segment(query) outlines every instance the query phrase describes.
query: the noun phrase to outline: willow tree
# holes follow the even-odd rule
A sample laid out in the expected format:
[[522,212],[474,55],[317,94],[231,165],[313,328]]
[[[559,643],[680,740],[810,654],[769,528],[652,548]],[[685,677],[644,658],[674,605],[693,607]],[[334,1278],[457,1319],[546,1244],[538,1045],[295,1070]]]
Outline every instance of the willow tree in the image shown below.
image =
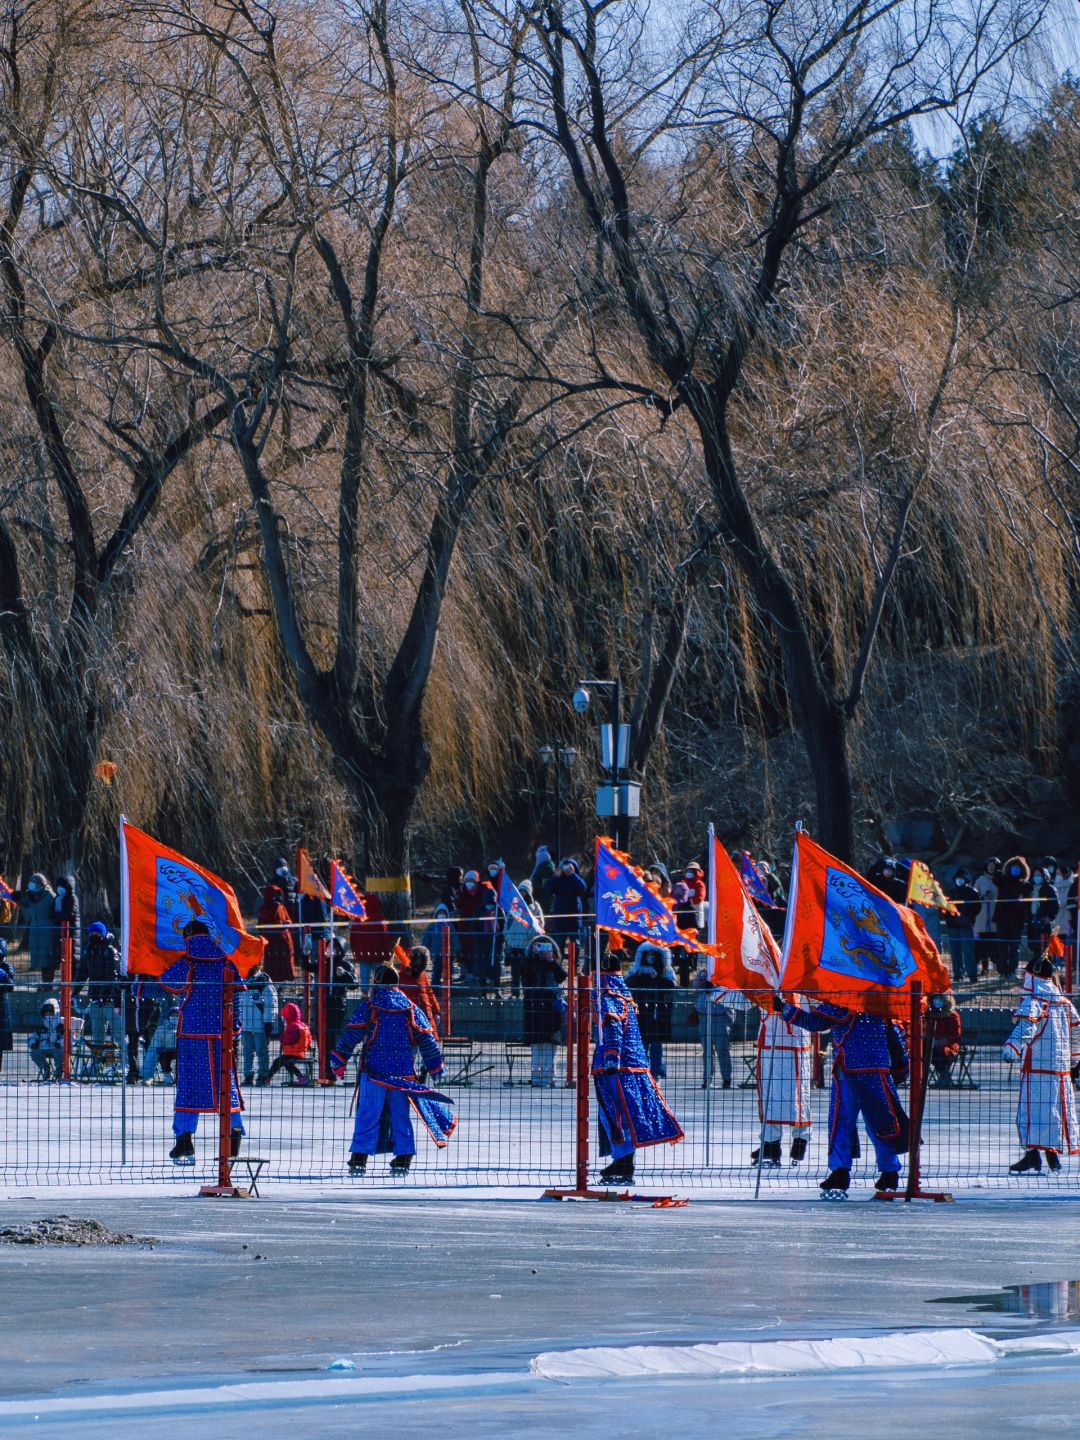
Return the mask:
[[[821,241],[821,222],[868,148],[916,120],[958,111],[1037,29],[1043,13],[1039,0],[973,7],[966,16],[939,1],[813,5],[794,0],[736,6],[691,5],[676,43],[629,0],[544,0],[533,8],[528,59],[536,127],[557,147],[612,295],[635,330],[640,358],[651,368],[657,407],[685,417],[696,438],[717,529],[782,654],[788,701],[814,774],[818,832],[829,847],[850,859],[854,844],[850,734],[914,503],[940,447],[941,402],[955,366],[957,333],[945,337],[929,390],[917,397],[922,452],[901,486],[880,540],[867,539],[876,580],[856,645],[838,669],[829,663],[828,622],[813,606],[746,483],[734,432],[734,415],[743,398],[753,415],[753,362],[762,350],[782,366],[784,343],[776,325],[795,264]],[[683,155],[682,180],[666,189],[654,178],[665,153]],[[710,172],[722,181],[710,190],[701,182]]]

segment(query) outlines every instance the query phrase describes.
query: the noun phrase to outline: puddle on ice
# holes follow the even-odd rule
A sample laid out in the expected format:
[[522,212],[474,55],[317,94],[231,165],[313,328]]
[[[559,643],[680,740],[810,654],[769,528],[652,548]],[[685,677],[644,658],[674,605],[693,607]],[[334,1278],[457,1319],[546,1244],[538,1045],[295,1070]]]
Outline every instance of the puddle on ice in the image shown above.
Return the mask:
[[958,1306],[981,1312],[1015,1315],[1031,1319],[1052,1320],[1080,1320],[1080,1280],[1062,1280],[1002,1287],[1000,1290],[984,1293],[938,1297],[928,1300],[927,1304]]

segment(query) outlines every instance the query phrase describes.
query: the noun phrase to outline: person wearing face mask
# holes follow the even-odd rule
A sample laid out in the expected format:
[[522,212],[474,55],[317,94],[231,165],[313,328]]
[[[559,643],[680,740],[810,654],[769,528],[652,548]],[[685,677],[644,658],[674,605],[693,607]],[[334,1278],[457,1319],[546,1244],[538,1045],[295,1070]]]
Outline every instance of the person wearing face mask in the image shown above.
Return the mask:
[[974,925],[982,905],[979,893],[970,882],[967,872],[961,869],[956,872],[948,897],[956,909],[956,914],[945,913],[946,946],[952,961],[954,984],[973,983],[978,979],[978,962],[976,957]]
[[993,918],[997,898],[1001,861],[996,857],[992,857],[986,861],[983,871],[973,880],[973,887],[979,895],[982,904],[974,925],[976,956],[982,974],[987,974],[990,962],[996,958],[996,931]]
[[877,888],[898,904],[905,905],[907,901],[907,874],[893,856],[882,856],[866,873],[866,878]]
[[1065,944],[1073,943],[1074,934],[1069,906],[1069,899],[1074,880],[1070,867],[1067,862],[1059,861],[1054,866],[1051,882],[1057,902],[1057,909],[1054,919],[1054,926]]
[[[74,875],[66,874],[58,879],[55,884],[54,918],[58,926],[68,925],[71,942],[73,973],[80,965],[82,949],[81,914],[78,892]],[[59,933],[63,935],[63,929]]]
[[[487,954],[487,971],[483,976],[486,988],[491,989],[497,994],[501,987],[505,946],[505,917],[502,909],[498,907],[496,917],[496,930],[491,949]],[[487,867],[487,880],[497,897],[500,889],[500,878],[505,864],[501,860],[490,862]]]
[[1006,860],[997,884],[998,896],[994,909],[994,923],[998,937],[996,964],[999,976],[1015,976],[1019,963],[1021,942],[1030,919],[1031,909],[1030,901],[1032,889],[1030,869],[1024,856],[1015,855]]
[[37,872],[32,874],[25,888],[17,894],[21,920],[26,928],[30,971],[40,972],[41,988],[47,988],[52,982],[59,960],[59,932],[54,908],[57,896],[43,873]]
[[497,900],[494,888],[487,880],[481,880],[478,871],[470,869],[465,874],[456,907],[460,917],[459,936],[462,952],[462,980],[488,990],[491,984],[492,958],[497,936]]
[[583,897],[588,893],[588,888],[578,869],[577,862],[570,858],[563,858],[549,886],[550,906],[546,921],[546,932],[555,939],[562,954],[567,955],[566,945],[569,940],[579,941]]
[[1028,941],[1031,952],[1036,955],[1042,955],[1049,944],[1058,910],[1057,897],[1050,879],[1051,871],[1044,867],[1038,867],[1033,870],[1031,879],[1030,918],[1028,924]]

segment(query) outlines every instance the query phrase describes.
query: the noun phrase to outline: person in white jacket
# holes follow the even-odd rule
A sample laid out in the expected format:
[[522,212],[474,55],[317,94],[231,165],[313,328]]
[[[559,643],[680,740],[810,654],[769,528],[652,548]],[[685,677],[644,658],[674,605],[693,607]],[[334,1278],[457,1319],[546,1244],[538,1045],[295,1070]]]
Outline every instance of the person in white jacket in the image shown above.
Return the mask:
[[[757,1040],[757,1065],[756,1070],[759,1120],[764,1122],[762,1160],[764,1165],[780,1165],[782,1160],[782,1137],[786,1128],[791,1134],[790,1157],[792,1165],[804,1160],[812,1127],[811,1100],[813,1035],[769,1009],[771,994],[762,1005],[762,1017]],[[807,1003],[802,996],[795,996],[794,1003],[806,1009]],[[757,1164],[759,1151],[755,1149],[751,1155],[752,1163]]]
[[1021,1159],[1009,1167],[1014,1174],[1041,1172],[1043,1151],[1050,1171],[1061,1170],[1059,1153],[1080,1154],[1080,1143],[1072,1071],[1080,1062],[1080,1015],[1055,982],[1052,962],[1044,956],[1030,960],[1024,976],[1019,1003],[1014,1013],[1016,1023],[1002,1050],[1005,1061],[1020,1064],[1020,1084],[1016,1122],[1020,1143],[1025,1152]]

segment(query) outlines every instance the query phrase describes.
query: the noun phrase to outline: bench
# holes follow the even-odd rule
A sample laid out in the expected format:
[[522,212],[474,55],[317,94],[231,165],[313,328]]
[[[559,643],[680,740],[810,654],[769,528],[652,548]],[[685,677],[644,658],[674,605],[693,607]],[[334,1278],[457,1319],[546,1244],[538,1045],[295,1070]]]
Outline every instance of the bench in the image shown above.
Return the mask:
[[505,1052],[509,1075],[508,1081],[503,1082],[505,1086],[526,1085],[531,1082],[527,1079],[514,1081],[514,1068],[517,1061],[523,1058],[531,1068],[532,1054],[532,1046],[526,1042],[520,1041],[506,1040],[505,1045]]
[[493,1064],[480,1065],[484,1051],[477,1051],[473,1038],[449,1036],[442,1040],[441,1047],[448,1062],[451,1058],[451,1052],[456,1052],[454,1062],[458,1067],[455,1073],[447,1078],[444,1084],[470,1087],[474,1079],[495,1068]]

